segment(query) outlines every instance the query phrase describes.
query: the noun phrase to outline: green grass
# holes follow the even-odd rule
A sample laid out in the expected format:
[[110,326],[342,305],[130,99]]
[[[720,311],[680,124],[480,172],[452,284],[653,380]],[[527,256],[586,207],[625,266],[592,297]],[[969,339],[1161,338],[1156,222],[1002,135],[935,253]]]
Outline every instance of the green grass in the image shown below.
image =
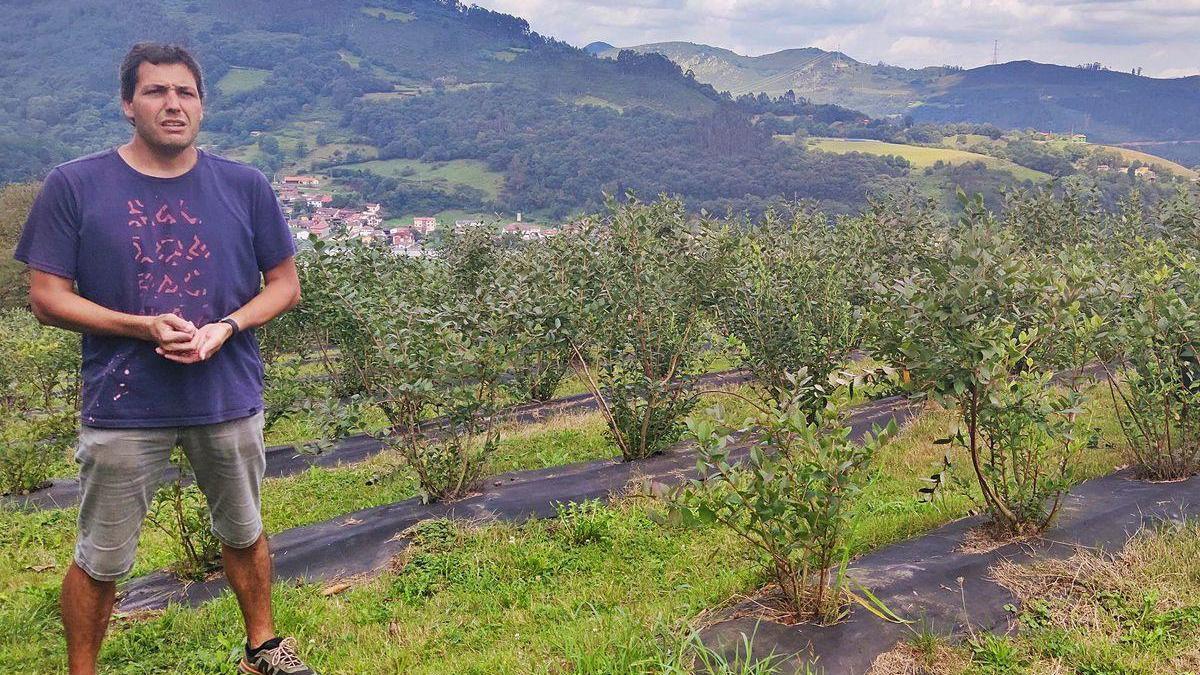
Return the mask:
[[1046,173],[1020,166],[1012,162],[976,153],[948,148],[917,146],[869,140],[859,141],[831,138],[810,139],[810,146],[818,150],[838,154],[857,152],[868,154],[898,156],[908,160],[916,169],[928,168],[939,161],[949,164],[961,164],[970,162],[981,161],[991,169],[1010,172],[1019,180],[1031,180],[1035,182],[1049,181],[1051,177]]
[[484,162],[477,160],[455,160],[444,162],[425,162],[420,160],[398,159],[378,160],[343,165],[339,168],[369,171],[383,176],[398,177],[416,181],[442,183],[449,187],[460,185],[472,187],[481,190],[490,198],[495,199],[498,195],[504,180],[503,174],[491,171]]
[[234,66],[218,81],[217,86],[223,94],[230,95],[252,90],[262,85],[272,75],[270,70]]
[[[943,138],[943,145],[953,148],[961,149],[972,146],[979,143],[990,141],[990,137],[979,134],[961,134],[961,135],[950,135]],[[960,137],[964,138],[962,142],[958,142]]]
[[373,92],[362,95],[363,100],[376,102],[401,100],[413,97],[415,94],[403,91],[395,91],[391,92]]
[[380,18],[391,21],[397,21],[405,23],[412,21],[416,19],[416,15],[411,13],[398,11],[385,8],[370,6],[365,6],[360,8],[361,12],[370,16]]
[[[698,614],[762,584],[758,566],[742,558],[743,549],[728,532],[712,527],[684,530],[662,528],[649,517],[662,506],[646,498],[628,498],[598,512],[589,528],[600,540],[582,544],[557,520],[478,526],[436,526],[389,570],[338,595],[322,596],[322,584],[277,584],[274,595],[281,631],[299,636],[305,651],[321,672],[490,673],[617,673],[662,672]],[[10,627],[0,639],[0,672],[25,673],[62,669],[62,647],[55,606],[59,576],[69,559],[74,527],[74,510],[0,514],[0,544],[8,554],[0,561],[0,622]],[[931,410],[911,425],[880,454],[863,498],[852,544],[856,554],[912,535],[967,513],[967,498],[950,496],[931,505],[916,502],[916,489],[944,450],[933,443],[952,421],[948,412]],[[116,622],[102,653],[105,672],[228,673],[229,655],[241,641],[236,605],[228,594],[199,609],[174,609],[145,618]],[[265,483],[265,516],[270,532],[412,495],[413,482],[393,456],[382,455],[357,466],[334,470],[317,470]],[[615,455],[598,414],[590,414],[507,430],[492,468],[497,472]],[[148,530],[139,552],[136,574],[162,566],[170,559],[170,546],[162,536]],[[1077,478],[1108,472],[1118,461],[1111,450],[1098,449],[1082,462]],[[370,487],[366,482],[384,474],[394,476]],[[1096,399],[1097,415],[1106,415],[1103,399]]]
[[585,95],[574,98],[574,104],[582,106],[594,106],[608,108],[622,113],[623,107],[601,98],[591,95]]
[[28,303],[28,272],[24,264],[12,258],[13,249],[0,250],[0,310],[25,307]]

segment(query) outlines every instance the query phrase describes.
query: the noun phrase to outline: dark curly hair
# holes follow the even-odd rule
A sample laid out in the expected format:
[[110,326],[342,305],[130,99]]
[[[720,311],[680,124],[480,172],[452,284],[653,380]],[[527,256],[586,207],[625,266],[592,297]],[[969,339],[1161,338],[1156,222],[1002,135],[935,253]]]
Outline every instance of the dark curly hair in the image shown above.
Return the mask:
[[120,68],[120,83],[122,99],[127,102],[132,101],[137,86],[138,68],[144,61],[156,65],[182,63],[190,70],[196,81],[198,96],[203,100],[204,94],[202,76],[198,63],[188,50],[181,46],[161,43],[143,42],[134,45],[125,56]]

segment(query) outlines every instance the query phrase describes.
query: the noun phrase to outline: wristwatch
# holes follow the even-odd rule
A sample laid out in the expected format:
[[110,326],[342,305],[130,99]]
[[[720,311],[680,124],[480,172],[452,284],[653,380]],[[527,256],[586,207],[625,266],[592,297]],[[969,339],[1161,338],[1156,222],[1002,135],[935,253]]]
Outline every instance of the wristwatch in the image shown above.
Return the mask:
[[219,320],[220,323],[224,323],[230,326],[232,330],[231,337],[236,334],[240,332],[240,327],[236,321],[231,317],[226,317]]

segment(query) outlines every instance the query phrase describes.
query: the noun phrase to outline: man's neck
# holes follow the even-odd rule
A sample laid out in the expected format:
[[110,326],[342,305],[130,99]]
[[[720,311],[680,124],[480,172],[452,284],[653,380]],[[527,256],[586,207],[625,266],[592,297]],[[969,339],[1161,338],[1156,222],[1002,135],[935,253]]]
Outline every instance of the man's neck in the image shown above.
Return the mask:
[[176,152],[166,153],[147,144],[135,134],[134,138],[128,143],[118,148],[118,154],[136,171],[149,176],[161,178],[174,178],[186,173],[198,162],[198,152],[194,144]]

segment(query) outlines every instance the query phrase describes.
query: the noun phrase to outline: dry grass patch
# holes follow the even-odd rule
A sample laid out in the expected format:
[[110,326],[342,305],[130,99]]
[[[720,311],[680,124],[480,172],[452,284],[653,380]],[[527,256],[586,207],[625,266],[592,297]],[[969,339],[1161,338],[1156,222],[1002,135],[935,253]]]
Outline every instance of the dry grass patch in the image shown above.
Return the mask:
[[1046,608],[1045,616],[1047,624],[1066,629],[1113,630],[1119,635],[1121,617],[1114,617],[1114,612],[1125,613],[1114,605],[1116,598],[1141,601],[1136,609],[1141,615],[1183,613],[1190,608],[1197,610],[1195,623],[1200,623],[1200,524],[1193,523],[1187,525],[1167,526],[1162,530],[1141,532],[1133,538],[1121,552],[1112,554],[1097,550],[1083,550],[1064,560],[1044,560],[1031,565],[1020,565],[1006,560],[992,569],[991,578],[1012,592],[1026,606],[1036,603]]
[[909,643],[901,643],[889,651],[882,654],[877,657],[867,675],[956,675],[965,671],[969,665],[969,660],[965,658],[961,652],[943,644],[936,644],[928,648],[915,646]]

